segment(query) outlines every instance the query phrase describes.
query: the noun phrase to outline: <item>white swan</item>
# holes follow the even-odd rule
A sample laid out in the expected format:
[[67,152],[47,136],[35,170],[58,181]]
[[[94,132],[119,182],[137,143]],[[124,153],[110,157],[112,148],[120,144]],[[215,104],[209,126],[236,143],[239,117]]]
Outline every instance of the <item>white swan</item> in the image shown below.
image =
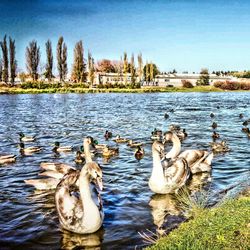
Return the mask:
[[181,158],[185,158],[188,164],[190,169],[193,174],[203,172],[210,172],[211,170],[211,164],[214,154],[207,151],[201,150],[186,150],[180,154],[181,150],[181,144],[180,140],[176,134],[171,132],[166,132],[164,135],[164,140],[165,142],[170,141],[174,144],[171,150],[167,153],[165,157],[168,158],[172,159]]
[[186,182],[189,178],[190,175],[190,171],[186,160],[182,158],[179,158],[167,167],[165,169],[162,164],[161,159],[164,154],[164,146],[162,143],[155,141],[152,146],[153,163],[153,167],[150,179],[149,180],[149,186],[152,191],[156,193],[163,194],[174,193],[178,191]]
[[[59,220],[62,227],[67,230],[75,233],[84,234],[92,233],[97,231],[102,225],[103,219],[104,217],[100,195],[92,192],[90,182],[93,181],[98,185],[100,190],[102,190],[102,171],[96,162],[89,162],[84,165],[79,175],[75,170],[69,173],[70,174],[65,175],[61,181],[57,186],[55,194],[56,208],[59,216]],[[79,191],[80,195],[78,199],[70,189],[77,187],[79,184]],[[94,194],[96,197],[97,195],[98,203],[97,205],[93,199]]]

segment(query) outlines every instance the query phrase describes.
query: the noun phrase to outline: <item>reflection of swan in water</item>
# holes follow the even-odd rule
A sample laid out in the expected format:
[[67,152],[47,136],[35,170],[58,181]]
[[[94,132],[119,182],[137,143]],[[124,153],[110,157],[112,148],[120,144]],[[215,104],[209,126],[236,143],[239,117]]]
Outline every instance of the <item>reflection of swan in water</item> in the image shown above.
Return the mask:
[[[153,219],[153,223],[157,226],[157,231],[160,235],[164,234],[167,230],[171,230],[173,228],[183,220],[182,216],[185,208],[180,205],[180,198],[181,194],[153,194],[150,200],[149,204],[152,210],[151,211]],[[187,190],[186,188],[187,193],[184,190],[184,195],[190,192],[192,196],[192,194],[201,190],[207,183],[211,181],[211,177],[210,173],[205,172],[203,173],[193,175],[192,179],[187,183]],[[173,221],[169,222],[170,226],[166,225],[169,215],[176,216]]]
[[168,194],[162,194],[164,195],[158,194],[153,194],[149,203],[149,204],[152,210],[151,211],[153,218],[153,223],[157,226],[157,230],[160,234],[164,232],[166,230],[162,230],[161,228],[166,220],[167,215],[173,215],[177,216],[180,215],[181,211],[178,205],[174,195]]
[[64,230],[62,230],[61,249],[73,250],[74,249],[86,249],[97,250],[101,249],[101,246],[100,246],[103,240],[104,232],[103,228],[101,228],[101,229],[94,233],[90,234],[82,235],[74,233]]

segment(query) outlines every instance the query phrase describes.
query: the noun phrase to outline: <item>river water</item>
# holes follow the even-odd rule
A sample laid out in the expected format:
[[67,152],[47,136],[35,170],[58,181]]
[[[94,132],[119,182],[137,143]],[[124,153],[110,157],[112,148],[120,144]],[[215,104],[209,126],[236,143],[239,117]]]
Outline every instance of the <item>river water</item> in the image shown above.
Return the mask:
[[[249,138],[241,131],[243,121],[250,118],[250,92],[235,93],[164,93],[142,94],[61,94],[17,95],[0,95],[0,153],[13,153],[18,155],[16,163],[0,166],[0,249],[82,249],[86,246],[96,246],[88,249],[133,249],[139,249],[146,245],[138,232],[156,231],[157,226],[161,226],[165,218],[163,228],[167,230],[180,221],[178,209],[173,198],[169,195],[153,195],[147,185],[152,167],[152,162],[150,136],[152,129],[157,128],[166,131],[170,124],[178,124],[187,130],[188,137],[183,143],[183,149],[194,148],[209,149],[212,131],[211,125],[214,120],[219,124],[217,130],[223,139],[227,139],[231,151],[225,154],[216,155],[212,163],[213,169],[211,175],[202,182],[204,186],[209,187],[213,199],[219,200],[223,191],[238,183],[249,181],[250,162],[249,153]],[[104,137],[105,129],[125,137],[146,142],[145,149],[145,156],[140,162],[134,158],[133,150],[124,144],[119,144],[120,154],[108,161],[100,157],[95,160],[103,166],[104,181],[104,190],[102,194],[105,216],[103,228],[95,234],[84,236],[74,234],[61,230],[55,208],[53,191],[47,192],[35,191],[33,187],[25,185],[24,180],[36,178],[40,170],[40,163],[46,161],[64,162],[75,166],[74,159],[75,153],[55,155],[52,151],[52,145],[55,141],[59,141],[64,145],[72,145],[76,148],[80,146],[84,137],[90,135],[98,139],[99,143],[104,143]],[[44,147],[41,152],[30,156],[20,156],[17,146],[19,132],[37,136],[37,142],[27,145],[36,145]],[[194,189],[200,186],[201,178],[195,176],[193,185]],[[210,118],[211,111],[215,114],[215,118]],[[165,113],[169,113],[169,119],[164,118]],[[244,114],[244,119],[239,118],[240,113]],[[110,141],[109,145],[116,145]]]

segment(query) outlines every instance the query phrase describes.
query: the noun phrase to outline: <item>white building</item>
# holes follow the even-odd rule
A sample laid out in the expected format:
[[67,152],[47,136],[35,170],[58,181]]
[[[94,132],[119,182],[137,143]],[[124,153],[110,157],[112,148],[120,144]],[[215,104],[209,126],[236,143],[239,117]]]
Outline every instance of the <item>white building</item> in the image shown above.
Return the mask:
[[[196,86],[197,80],[199,80],[200,76],[200,74],[181,74],[175,73],[177,74],[162,74],[156,75],[155,79],[153,83],[149,83],[148,85],[153,85],[161,87],[182,87],[184,81],[189,81],[194,86]],[[210,85],[211,85],[216,81],[222,81],[231,80],[233,79],[232,76],[218,76],[215,74],[209,74],[210,79],[209,80]],[[148,84],[144,82],[144,86]]]

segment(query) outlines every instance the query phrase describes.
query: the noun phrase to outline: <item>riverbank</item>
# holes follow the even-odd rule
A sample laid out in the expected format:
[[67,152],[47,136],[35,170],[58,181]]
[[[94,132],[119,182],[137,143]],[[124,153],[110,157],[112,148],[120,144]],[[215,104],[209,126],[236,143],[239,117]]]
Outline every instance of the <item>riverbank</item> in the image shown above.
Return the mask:
[[205,249],[210,250],[233,249],[249,249],[250,243],[250,201],[249,192],[247,195],[238,199],[226,201],[220,206],[209,209],[203,209],[198,216],[182,224],[168,235],[158,240],[155,245],[147,248],[147,250],[175,249],[182,250],[190,249],[201,250]]
[[212,86],[198,86],[191,88],[187,88],[179,87],[181,88],[173,87],[164,88],[156,87],[145,87],[136,89],[122,88],[82,88],[78,87],[74,88],[70,87],[52,88],[38,89],[40,88],[29,88],[25,89],[18,87],[1,87],[0,90],[0,94],[28,94],[51,93],[144,93],[167,92],[222,92],[223,90],[216,88]]

